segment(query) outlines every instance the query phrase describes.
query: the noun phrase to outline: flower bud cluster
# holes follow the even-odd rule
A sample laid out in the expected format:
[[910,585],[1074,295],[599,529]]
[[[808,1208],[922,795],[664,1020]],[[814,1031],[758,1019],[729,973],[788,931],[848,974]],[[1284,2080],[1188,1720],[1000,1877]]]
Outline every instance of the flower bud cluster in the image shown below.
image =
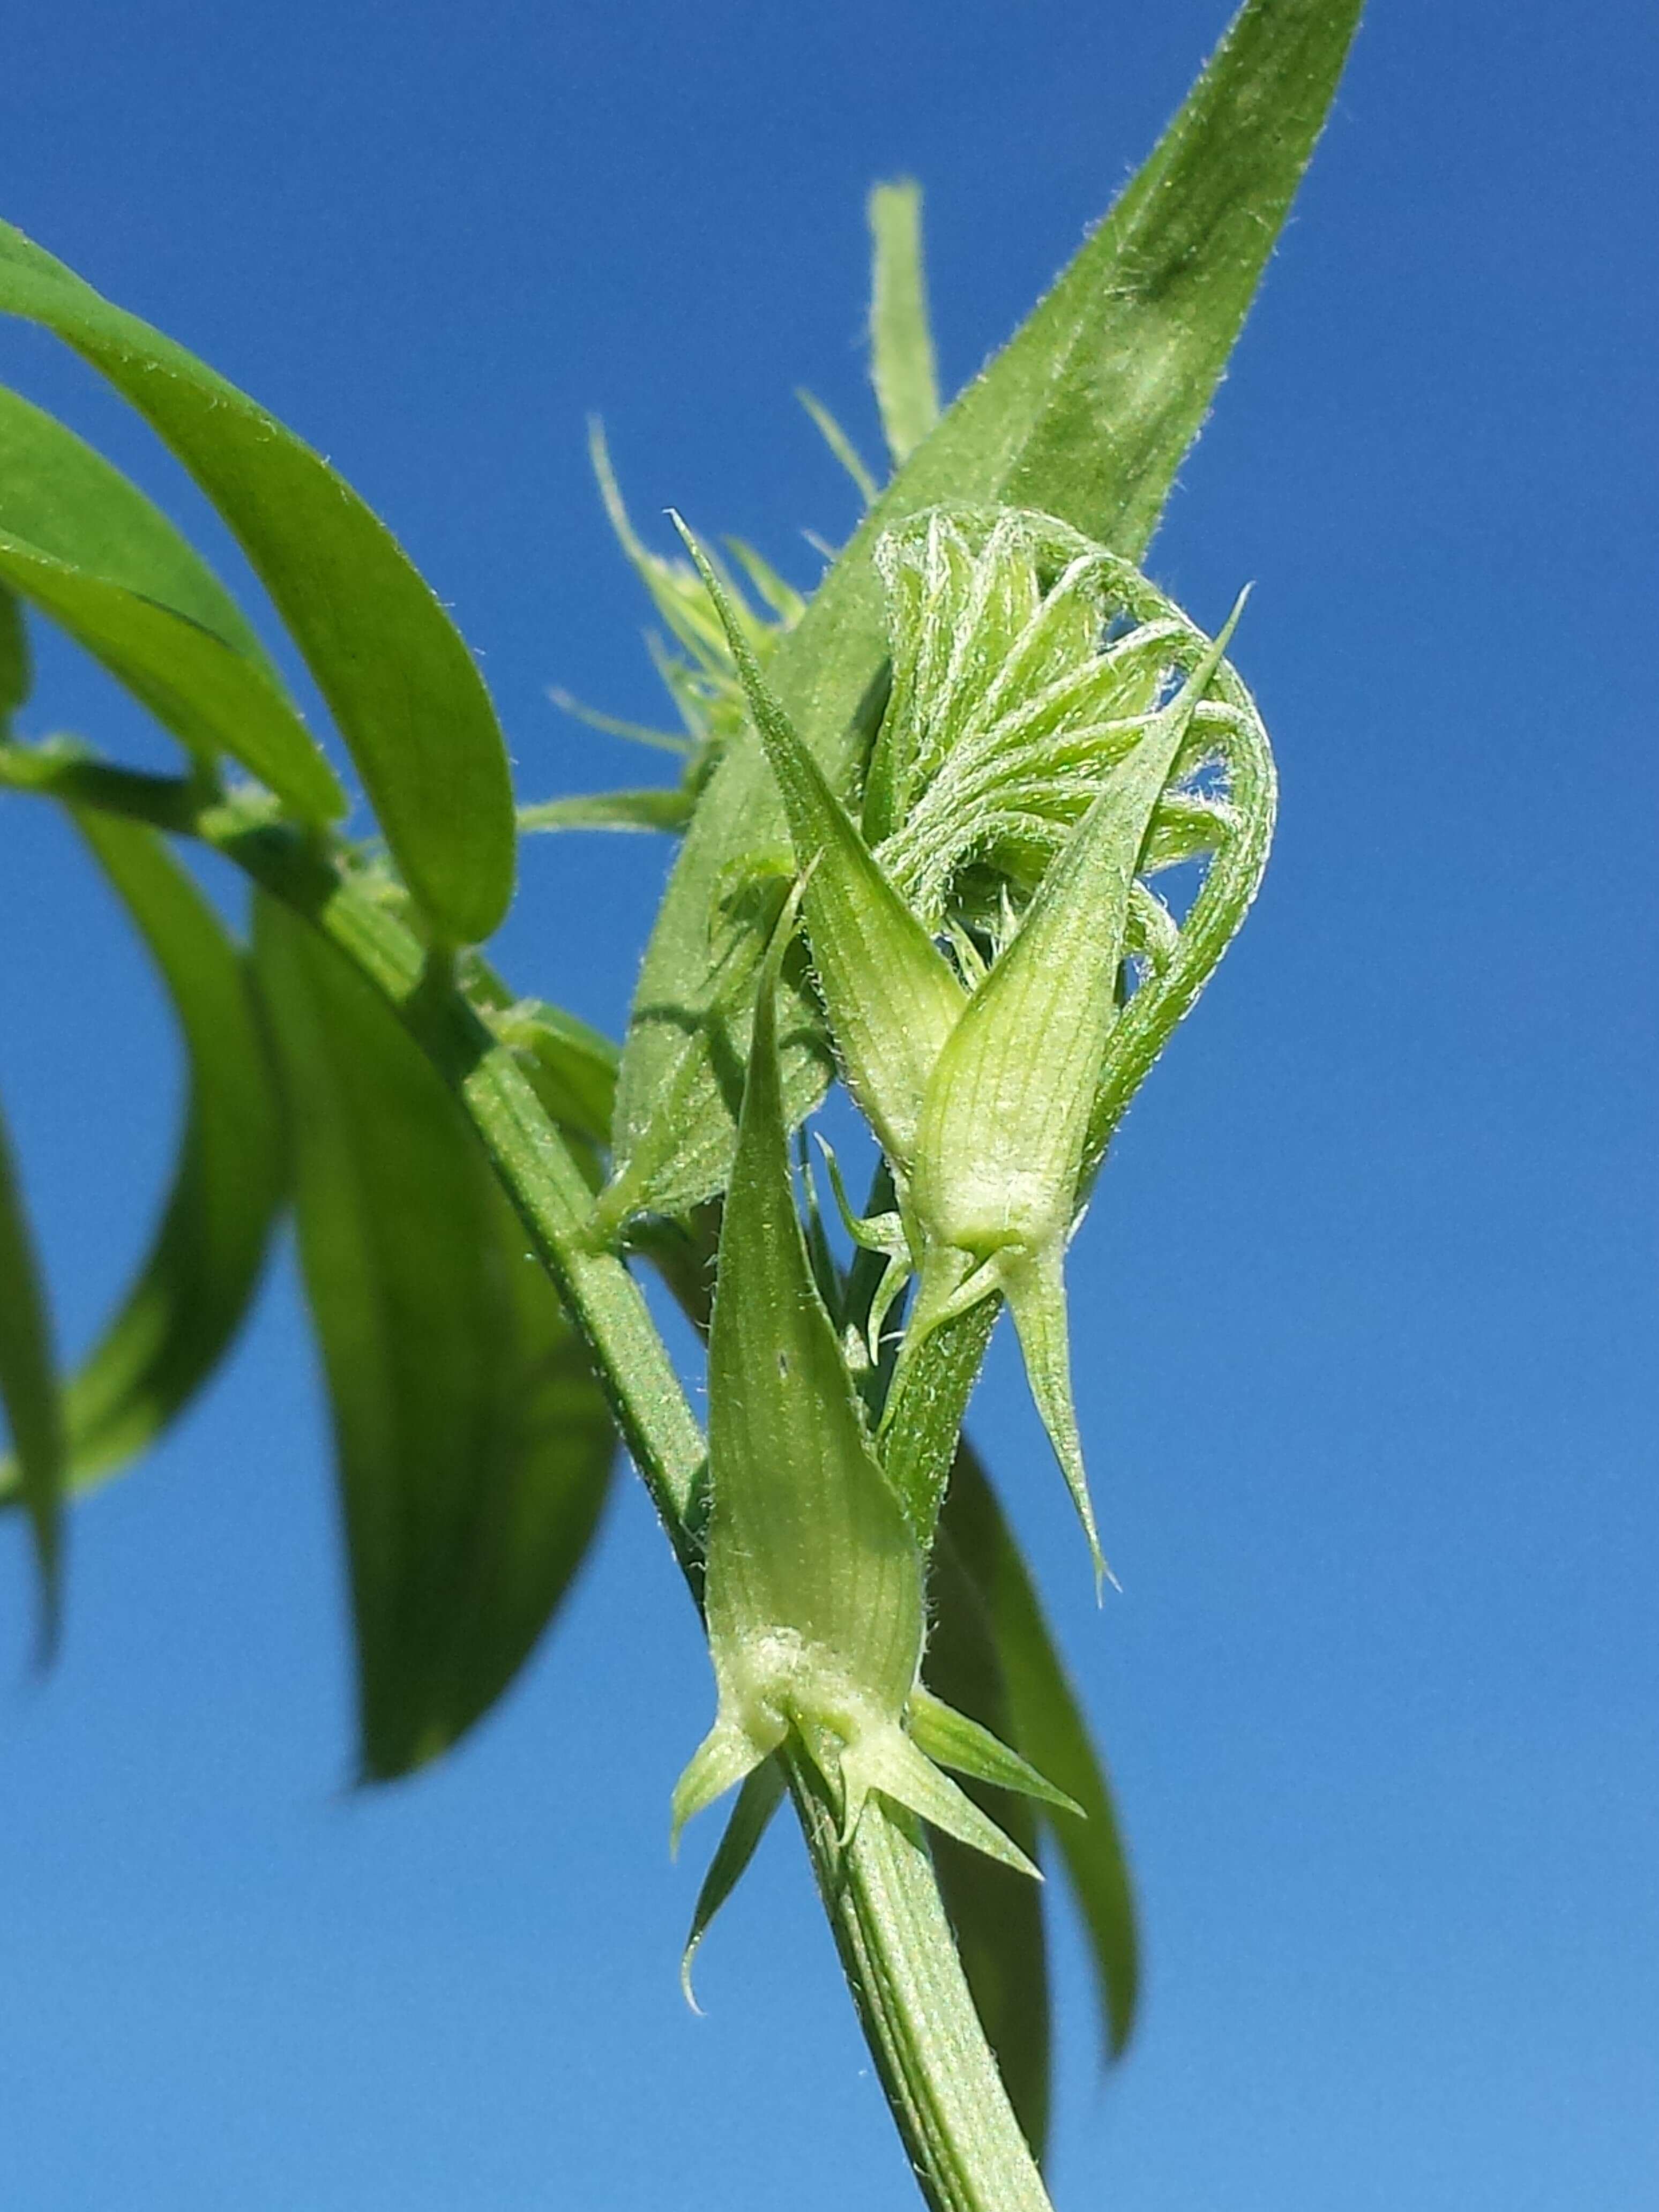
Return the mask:
[[[1133,568],[1051,519],[1012,509],[981,514],[933,510],[883,538],[875,556],[887,587],[893,684],[856,824],[789,724],[732,617],[726,621],[732,655],[786,806],[816,979],[845,1079],[878,1137],[894,1175],[902,1242],[892,1267],[917,1276],[917,1298],[900,1355],[901,1372],[939,1326],[999,1294],[1012,1308],[1034,1395],[1101,1568],[1071,1392],[1062,1258],[1101,1146],[1115,1040],[1131,1031],[1143,1072],[1149,1020],[1125,1021],[1126,1009],[1179,976],[1178,1014],[1197,990],[1180,926],[1146,878],[1174,862],[1248,848],[1249,866],[1212,872],[1237,911],[1206,917],[1200,954],[1212,966],[1254,891],[1267,823],[1243,823],[1228,763],[1270,757],[1252,702],[1222,658],[1233,621],[1213,644]],[[1271,771],[1238,781],[1271,816]],[[726,615],[720,580],[691,546],[717,609]]]

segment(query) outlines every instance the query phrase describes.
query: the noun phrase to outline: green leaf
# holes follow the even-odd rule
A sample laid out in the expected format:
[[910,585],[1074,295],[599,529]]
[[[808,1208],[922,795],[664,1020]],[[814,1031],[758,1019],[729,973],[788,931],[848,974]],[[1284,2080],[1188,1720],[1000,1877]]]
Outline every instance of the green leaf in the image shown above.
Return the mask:
[[[955,403],[890,484],[768,665],[769,682],[841,796],[848,796],[870,737],[885,650],[881,587],[871,556],[879,534],[905,516],[940,501],[1018,504],[1053,513],[1121,554],[1137,558],[1149,538],[1185,450],[1200,428],[1332,98],[1359,12],[1360,0],[1249,0],[1152,157],[1018,336]],[[619,1087],[617,1151],[621,1165],[645,1145],[659,1101],[672,1097],[677,1126],[672,1151],[651,1133],[653,1202],[674,1212],[719,1189],[729,1167],[734,1122],[721,1060],[740,1047],[761,939],[711,944],[710,915],[733,866],[778,843],[781,817],[758,744],[747,738],[727,750],[687,835],[642,967]],[[799,1048],[786,1064],[786,1097],[796,1119],[817,1094],[823,1072]]]
[[236,536],[300,647],[354,758],[404,878],[439,931],[461,942],[484,939],[498,926],[511,896],[514,860],[513,802],[505,747],[483,681],[450,617],[383,525],[325,463],[264,410],[185,350],[109,301],[11,226],[0,224],[0,309],[45,325],[99,369],[139,410],[190,471]]
[[346,797],[251,629],[228,595],[169,522],[117,471],[49,416],[0,386],[0,576],[94,655],[202,760],[228,752],[308,819],[323,823],[345,811]]
[[521,832],[577,830],[599,830],[676,832],[684,830],[696,805],[694,794],[681,787],[656,787],[573,796],[526,805],[519,809],[518,823]]
[[[1022,2130],[1038,2160],[1044,2155],[1049,2110],[1051,2027],[1045,1918],[1048,1893],[1012,1871],[942,1837],[934,1838],[933,1854],[945,1901],[972,1996]],[[929,1593],[933,1623],[925,1663],[926,1676],[938,1695],[1000,1738],[1012,1739],[1006,1690],[988,1609],[954,1547],[942,1541],[934,1550]],[[969,1781],[963,1787],[1031,1857],[1038,1850],[1037,1808],[1029,1800]]]
[[127,477],[63,423],[9,389],[0,386],[0,527],[29,541],[40,551],[154,600],[214,635],[276,681],[276,671],[247,617],[179,530]]
[[872,276],[870,331],[872,375],[889,449],[895,465],[902,465],[933,428],[939,413],[939,400],[922,264],[920,186],[912,179],[877,185],[869,197],[868,216],[872,243]]
[[952,1563],[978,1595],[1000,1679],[1003,1702],[991,1712],[964,1698],[962,1681],[940,1666],[947,1653],[945,1607],[930,1651],[929,1675],[936,1689],[965,1703],[1080,1806],[1083,1816],[1046,1810],[1042,1819],[1062,1859],[1085,1923],[1098,1990],[1104,2049],[1109,2058],[1121,2055],[1133,2028],[1139,1989],[1139,1951],[1133,1893],[1107,1774],[1047,1623],[1035,1585],[978,1457],[963,1439],[941,1518],[938,1561]]
[[255,665],[242,659],[217,639],[149,600],[42,554],[21,538],[0,531],[0,577],[86,649],[199,759],[211,763],[222,751],[233,755],[301,815],[319,822],[344,811],[344,799],[337,781],[283,693]]
[[[131,1288],[64,1391],[70,1487],[83,1492],[142,1451],[185,1410],[228,1352],[255,1295],[285,1184],[284,1144],[274,1071],[259,1031],[240,955],[201,892],[154,832],[110,816],[75,809],[75,822],[149,951],[179,1022],[188,1060],[188,1101],[177,1167],[157,1232]],[[11,1462],[0,1463],[0,1503],[20,1493],[19,1470]]]
[[332,945],[264,897],[256,915],[255,965],[271,1017],[291,1106],[301,1258],[331,1401],[350,1562],[364,1776],[390,1779],[439,1754],[495,1702],[563,1597],[592,1537],[615,1452],[614,1428],[581,1346],[455,1100],[383,1000]]
[[10,735],[10,724],[17,710],[27,702],[32,689],[32,664],[27,632],[19,603],[13,593],[0,586],[0,743]]
[[42,1650],[49,1652],[56,1640],[60,1597],[61,1510],[65,1455],[63,1409],[53,1359],[46,1295],[37,1268],[33,1242],[15,1177],[5,1125],[0,1121],[0,1406],[3,1406],[17,1462],[19,1493],[29,1519],[39,1574]]

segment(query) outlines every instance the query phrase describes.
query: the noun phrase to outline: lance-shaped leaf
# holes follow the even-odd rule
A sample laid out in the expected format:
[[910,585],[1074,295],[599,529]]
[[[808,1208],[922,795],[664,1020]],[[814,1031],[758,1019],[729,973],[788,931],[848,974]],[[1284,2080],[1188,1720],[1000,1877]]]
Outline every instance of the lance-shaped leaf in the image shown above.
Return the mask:
[[246,620],[185,539],[131,483],[71,432],[15,394],[0,387],[0,576],[87,649],[198,757],[210,761],[225,753],[242,763],[305,818],[322,822],[344,812],[345,797]]
[[1012,941],[973,994],[942,1051],[922,1109],[910,1198],[921,1243],[916,1305],[900,1359],[908,1361],[935,1328],[982,1298],[1000,1291],[1013,1315],[1033,1395],[1088,1537],[1098,1574],[1104,1573],[1073,1403],[1063,1275],[1063,1254],[1075,1214],[1099,1076],[1118,1011],[1117,986],[1124,955],[1131,891],[1157,804],[1171,776],[1242,608],[1242,600],[1203,659],[1104,786],[1042,883]]
[[761,1765],[794,1732],[838,1800],[847,1841],[872,1789],[1005,1863],[1034,1872],[1025,1856],[926,1755],[906,1730],[907,1706],[916,1686],[924,1634],[922,1558],[874,1455],[854,1383],[816,1285],[797,1213],[782,1115],[774,1003],[783,949],[796,923],[792,900],[762,971],[733,1176],[725,1210],[708,1362],[710,1497],[705,1587],[706,1615],[719,1698],[715,1723],[681,1777],[673,1796],[673,1831]]
[[875,186],[868,200],[868,216],[872,244],[872,276],[870,319],[871,372],[888,447],[895,465],[902,465],[933,428],[940,410],[923,273],[920,187],[914,180],[903,179]]
[[65,1452],[63,1409],[53,1357],[47,1303],[3,1121],[0,1121],[0,1402],[11,1433],[21,1499],[27,1514],[38,1569],[40,1599],[41,1649],[49,1652],[56,1638],[59,1605],[60,1529]]
[[400,1775],[441,1753],[489,1708],[511,1680],[569,1586],[595,1528],[616,1447],[611,1421],[581,1346],[453,1096],[380,999],[330,944],[270,902],[261,901],[256,921],[256,968],[273,1023],[291,1106],[300,1248],[307,1292],[320,1343],[336,1432],[356,1638],[362,1772],[374,1780]]
[[[1327,111],[1360,12],[1360,0],[1249,0],[1151,158],[1018,335],[958,398],[894,478],[767,667],[776,695],[838,793],[849,796],[872,730],[867,705],[885,659],[882,596],[871,556],[879,534],[905,516],[939,502],[1015,503],[1054,514],[1132,560],[1144,550],[1185,451],[1201,423]],[[780,810],[759,746],[745,741],[731,746],[688,833],[641,970],[618,1094],[618,1165],[649,1154],[650,1203],[673,1212],[721,1188],[731,1156],[733,1109],[721,1057],[750,1002],[760,939],[710,944],[709,915],[731,866],[777,842]],[[823,1078],[803,1048],[788,1056],[785,1091],[792,1118],[807,1110]]]
[[[90,811],[76,814],[76,824],[152,957],[179,1023],[188,1063],[187,1106],[175,1172],[155,1237],[129,1291],[64,1391],[69,1486],[84,1491],[146,1448],[184,1411],[228,1353],[256,1291],[285,1183],[283,1134],[274,1071],[258,1025],[240,954],[209,903],[155,834],[140,825]],[[18,1468],[0,1463],[0,1502],[19,1492]]]
[[235,535],[296,641],[354,758],[405,880],[440,933],[459,942],[486,938],[499,923],[512,894],[516,830],[505,747],[483,682],[449,616],[382,523],[332,469],[272,416],[187,351],[107,300],[13,227],[0,224],[0,309],[43,324],[99,369],[149,422],[195,478]]
[[817,981],[848,1084],[896,1167],[908,1170],[914,1149],[916,1120],[928,1079],[962,1009],[965,994],[948,963],[871,854],[862,836],[799,738],[750,650],[720,580],[691,535],[675,518],[722,623],[752,715],[784,799]]
[[1133,1893],[1109,1778],[1048,1623],[1033,1580],[977,1455],[963,1441],[942,1515],[939,1553],[942,1615],[931,1647],[927,1668],[937,1687],[955,1699],[968,1703],[974,1695],[958,1654],[964,1641],[951,1608],[965,1581],[979,1600],[979,1625],[994,1653],[1000,1703],[972,1707],[1073,1798],[1082,1815],[1049,1809],[1041,1816],[1060,1856],[1085,1923],[1097,1984],[1105,2056],[1121,2056],[1133,2028],[1139,1983],[1139,1947]]

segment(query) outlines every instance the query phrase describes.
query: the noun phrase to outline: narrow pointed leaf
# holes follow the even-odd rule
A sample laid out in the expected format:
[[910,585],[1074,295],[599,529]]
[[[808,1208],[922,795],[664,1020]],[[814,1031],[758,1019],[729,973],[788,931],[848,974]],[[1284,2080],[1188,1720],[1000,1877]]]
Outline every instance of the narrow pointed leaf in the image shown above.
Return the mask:
[[681,1984],[688,2002],[698,2011],[693,1988],[693,1971],[696,1954],[713,1922],[744,1874],[785,1793],[785,1776],[779,1760],[770,1758],[749,1775],[741,1788],[726,1827],[700,1889],[681,1963]]
[[578,795],[526,805],[518,810],[519,828],[525,832],[577,830],[605,830],[662,832],[681,832],[690,821],[695,805],[693,794],[680,787],[654,787]]
[[[1036,1586],[977,1456],[963,1443],[941,1519],[940,1557],[951,1557],[980,1598],[1000,1677],[1002,1700],[994,1723],[1030,1762],[1076,1800],[1085,1818],[1054,1810],[1042,1816],[1060,1856],[1083,1917],[1097,1982],[1105,2051],[1115,2057],[1126,2047],[1134,2024],[1139,1980],[1139,1945],[1133,1892],[1107,1773],[1044,1615]],[[955,1700],[963,1700],[963,1686],[951,1673],[939,1668],[947,1613],[936,1636],[928,1671],[936,1687]]]
[[264,410],[182,348],[111,302],[10,225],[0,225],[0,309],[45,325],[88,361],[140,411],[190,471],[238,538],[298,645],[354,758],[405,879],[440,932],[462,942],[486,938],[498,926],[512,893],[514,856],[513,802],[504,744],[485,687],[452,620],[384,526],[334,471]]
[[256,921],[256,966],[276,1039],[291,1107],[301,1254],[307,1291],[320,1343],[337,1445],[357,1650],[362,1772],[371,1779],[395,1778],[440,1753],[489,1708],[513,1678],[567,1590],[592,1534],[614,1455],[614,1429],[581,1346],[455,1100],[382,1000],[327,941],[263,898]]
[[[1016,502],[1051,512],[1132,559],[1144,550],[1187,447],[1198,431],[1332,99],[1360,10],[1360,0],[1249,0],[1153,155],[1018,335],[950,409],[890,483],[769,665],[769,681],[837,793],[848,796],[870,734],[866,702],[885,659],[881,591],[870,556],[878,535],[906,515],[938,502]],[[650,1149],[654,1201],[672,1211],[719,1189],[731,1154],[732,1107],[718,1065],[726,1008],[748,1003],[759,940],[711,963],[708,920],[717,885],[733,862],[775,842],[780,812],[758,744],[739,742],[724,757],[682,850],[642,969],[623,1068],[617,1132],[620,1160]],[[799,1052],[786,1069],[792,1112],[805,1111],[823,1078]],[[671,1148],[650,1127],[659,1102],[672,1095],[678,1128]]]
[[9,1428],[17,1470],[17,1487],[29,1522],[39,1576],[42,1650],[49,1651],[55,1639],[59,1601],[61,1515],[65,1451],[63,1409],[53,1357],[46,1297],[3,1123],[0,1121],[0,1404]]
[[869,198],[868,213],[872,244],[872,276],[870,332],[872,375],[889,449],[895,465],[902,465],[933,428],[939,414],[939,400],[922,264],[920,186],[908,179],[876,186]]
[[[207,901],[153,831],[112,816],[76,812],[76,823],[150,953],[179,1023],[188,1065],[187,1104],[177,1166],[156,1234],[130,1290],[64,1391],[70,1487],[82,1492],[144,1449],[185,1409],[225,1357],[252,1302],[285,1188],[284,1141],[274,1071],[259,1031],[240,953]],[[16,1492],[17,1469],[0,1463],[0,1501]]]

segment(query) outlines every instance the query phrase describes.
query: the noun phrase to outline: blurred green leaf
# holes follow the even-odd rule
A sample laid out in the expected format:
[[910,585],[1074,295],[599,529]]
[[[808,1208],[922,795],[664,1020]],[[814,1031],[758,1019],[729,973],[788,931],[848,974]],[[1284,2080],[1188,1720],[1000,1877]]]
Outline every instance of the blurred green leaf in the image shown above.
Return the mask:
[[60,1594],[61,1511],[65,1453],[63,1408],[53,1358],[47,1304],[3,1121],[0,1121],[0,1399],[9,1424],[18,1468],[18,1489],[30,1523],[39,1573],[42,1649],[49,1651],[55,1642]]
[[902,465],[933,429],[939,414],[939,399],[922,263],[921,189],[914,180],[903,179],[875,186],[869,198],[868,216],[872,243],[872,276],[870,330],[872,375],[890,453],[896,466]]
[[43,324],[82,355],[129,399],[188,469],[236,536],[298,644],[356,761],[401,872],[439,931],[460,942],[485,939],[499,923],[511,897],[514,861],[513,799],[504,744],[483,680],[449,616],[385,527],[340,477],[283,426],[185,349],[110,302],[13,227],[0,223],[0,309]]
[[615,1453],[615,1430],[580,1342],[453,1097],[373,988],[330,944],[264,897],[255,918],[256,968],[272,1019],[291,1109],[301,1257],[332,1407],[349,1549],[357,1655],[362,1772],[391,1779],[438,1755],[489,1707],[513,1678],[569,1586],[593,1533]]
[[179,532],[122,475],[51,416],[0,386],[0,577],[63,627],[200,757],[230,753],[307,818],[325,822],[345,811],[345,796],[245,618]]
[[[768,665],[769,678],[797,728],[843,796],[853,784],[882,700],[883,597],[871,555],[878,533],[908,514],[941,501],[1016,503],[1054,513],[1121,554],[1138,558],[1150,536],[1182,456],[1202,422],[1331,100],[1360,10],[1360,0],[1249,0],[1152,155],[1019,333],[955,403],[895,477]],[[622,1067],[617,1135],[617,1169],[624,1171],[659,1113],[673,1120],[673,1150],[652,1143],[652,1204],[680,1211],[722,1186],[733,1141],[732,1100],[721,1071],[743,1062],[760,937],[710,931],[721,886],[752,857],[781,842],[782,812],[760,748],[750,736],[729,746],[690,828],[644,962]],[[787,1060],[787,1099],[797,1119],[823,1081],[810,1052],[796,1049]]]
[[842,425],[817,397],[805,387],[797,387],[796,397],[823,437],[828,447],[852,480],[866,508],[873,504],[879,493],[875,478]]
[[21,609],[15,594],[0,585],[0,742],[10,735],[10,723],[17,710],[27,702],[32,689],[32,659]]
[[[1051,2021],[1045,1923],[1046,1892],[1013,1871],[937,1835],[932,1844],[941,1889],[974,2001],[1026,2141],[1040,2162],[1045,2151],[1051,2092]],[[993,1626],[980,1591],[953,1547],[943,1542],[935,1548],[930,1584],[931,1629],[923,1672],[934,1693],[1008,1742],[1016,1743]],[[963,1786],[1032,1858],[1038,1855],[1038,1812],[1030,1800],[966,1779]]]
[[967,1620],[975,1618],[963,1584],[976,1596],[983,1626],[975,1633],[993,1650],[1003,1698],[997,1727],[1020,1753],[1079,1803],[1084,1817],[1045,1807],[1041,1818],[1061,1856],[1085,1923],[1097,1986],[1107,2056],[1121,2056],[1133,2029],[1139,1986],[1139,1952],[1133,1893],[1108,1778],[1047,1623],[1036,1589],[980,1461],[963,1439],[941,1517],[937,1559],[945,1599],[930,1655],[929,1677],[938,1689],[941,1639],[947,1667],[961,1633],[951,1622],[953,1606]]
[[[145,1449],[184,1411],[226,1356],[253,1300],[285,1186],[283,1132],[274,1068],[258,1030],[241,955],[203,895],[155,832],[113,816],[75,810],[76,825],[150,952],[179,1023],[188,1060],[188,1100],[177,1166],[158,1230],[131,1288],[64,1393],[70,1488],[83,1492]],[[0,1503],[20,1494],[19,1468],[0,1462]]]

